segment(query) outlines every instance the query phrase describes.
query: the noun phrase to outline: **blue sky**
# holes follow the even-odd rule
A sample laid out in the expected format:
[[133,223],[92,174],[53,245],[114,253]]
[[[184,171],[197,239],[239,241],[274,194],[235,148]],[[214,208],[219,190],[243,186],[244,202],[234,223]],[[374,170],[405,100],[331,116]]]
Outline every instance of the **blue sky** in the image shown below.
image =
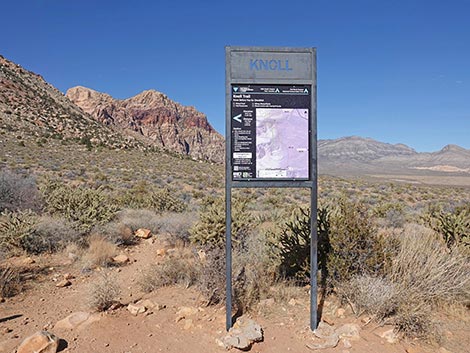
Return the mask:
[[224,45],[318,47],[318,136],[323,139],[354,135],[374,138],[389,143],[404,143],[420,151],[435,151],[450,143],[470,148],[470,0],[394,0],[343,0],[279,0],[144,1],[94,0],[14,0],[1,4],[1,23],[0,54],[41,75],[63,92],[78,84],[108,93],[117,98],[127,98],[147,89],[157,89],[182,104],[194,106],[207,115],[210,122],[219,132],[224,133]]

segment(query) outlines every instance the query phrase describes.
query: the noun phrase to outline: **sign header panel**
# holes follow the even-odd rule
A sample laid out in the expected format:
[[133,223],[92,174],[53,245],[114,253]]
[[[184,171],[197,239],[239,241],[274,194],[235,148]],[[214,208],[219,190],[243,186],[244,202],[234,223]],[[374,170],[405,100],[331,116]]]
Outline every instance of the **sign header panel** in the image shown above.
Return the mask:
[[232,80],[243,79],[257,80],[262,79],[293,80],[311,79],[313,75],[313,57],[311,52],[307,52],[267,51],[235,50],[230,52],[231,68],[230,76]]
[[240,85],[234,84],[230,87],[232,92],[231,123],[231,143],[232,149],[231,156],[232,180],[308,180],[310,168],[310,141],[311,85]]

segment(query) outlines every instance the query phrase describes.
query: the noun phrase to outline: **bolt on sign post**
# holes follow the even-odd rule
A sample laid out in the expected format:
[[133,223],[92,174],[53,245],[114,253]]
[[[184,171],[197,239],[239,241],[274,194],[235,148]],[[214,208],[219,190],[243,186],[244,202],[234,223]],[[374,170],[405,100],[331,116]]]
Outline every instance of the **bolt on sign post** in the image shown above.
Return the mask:
[[316,119],[317,111],[316,90],[316,48],[229,47],[225,47],[226,53],[226,292],[226,327],[228,331],[232,325],[232,250],[231,227],[231,188],[268,188],[272,187],[307,188],[311,190],[311,225],[310,274],[311,289],[310,326],[313,331],[317,326],[317,149],[317,138]]

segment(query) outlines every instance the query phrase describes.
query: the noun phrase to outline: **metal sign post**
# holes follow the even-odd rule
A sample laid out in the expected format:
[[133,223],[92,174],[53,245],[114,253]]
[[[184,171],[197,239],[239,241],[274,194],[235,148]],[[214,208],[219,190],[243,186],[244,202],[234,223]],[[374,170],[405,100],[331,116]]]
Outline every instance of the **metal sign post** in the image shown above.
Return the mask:
[[316,48],[309,48],[226,47],[226,288],[226,329],[230,329],[232,325],[232,250],[231,227],[231,188],[269,188],[274,187],[309,188],[311,192],[311,244],[310,253],[311,273],[310,277],[311,291],[310,326],[313,331],[317,326],[317,151],[316,106]]

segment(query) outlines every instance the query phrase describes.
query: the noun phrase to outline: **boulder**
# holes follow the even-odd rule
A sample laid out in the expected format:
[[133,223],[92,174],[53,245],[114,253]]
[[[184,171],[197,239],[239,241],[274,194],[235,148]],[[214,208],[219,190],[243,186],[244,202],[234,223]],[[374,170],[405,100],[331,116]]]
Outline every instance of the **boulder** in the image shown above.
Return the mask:
[[59,338],[53,334],[49,332],[45,331],[39,331],[31,336],[27,337],[20,345],[15,353],[56,353],[58,349],[59,345]]

